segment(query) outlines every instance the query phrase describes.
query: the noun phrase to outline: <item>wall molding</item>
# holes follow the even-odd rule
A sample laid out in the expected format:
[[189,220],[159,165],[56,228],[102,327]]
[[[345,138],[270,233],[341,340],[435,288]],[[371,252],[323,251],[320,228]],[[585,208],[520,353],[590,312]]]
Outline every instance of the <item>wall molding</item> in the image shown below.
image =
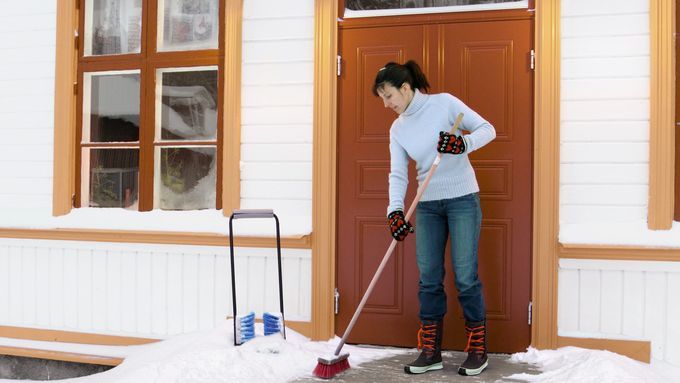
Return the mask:
[[[0,238],[31,239],[120,243],[137,243],[212,246],[229,246],[229,235],[209,233],[143,231],[119,230],[73,229],[22,229],[0,228]],[[272,248],[276,247],[275,237],[253,236],[236,236],[233,243],[238,247]],[[281,248],[312,249],[312,234],[295,237],[281,237]]]
[[43,359],[82,363],[99,365],[116,366],[122,363],[124,359],[120,358],[74,353],[60,351],[46,350],[27,348],[0,346],[0,355],[5,355]]
[[54,136],[52,214],[58,216],[66,214],[72,209],[72,197],[75,192],[75,157],[76,96],[74,87],[77,82],[77,50],[73,36],[78,24],[78,13],[76,9],[76,0],[58,0],[56,12],[56,46],[55,69],[54,110]]
[[674,37],[675,29],[675,0],[650,0],[650,108],[649,187],[648,228],[652,230],[667,230],[671,228],[674,214],[675,154],[675,45]]
[[222,158],[222,209],[225,216],[230,216],[232,212],[240,207],[240,190],[241,128],[242,41],[243,0],[229,0],[224,2],[225,10],[224,34],[225,54],[224,60],[223,93]]
[[534,103],[534,111],[533,198],[532,289],[533,315],[533,322],[531,330],[532,345],[537,348],[554,348],[557,344],[557,309],[558,235],[559,189],[560,115],[560,0],[544,0],[536,2],[536,14],[535,37],[536,61]]
[[314,237],[312,244],[312,321],[314,325],[311,339],[324,340],[333,337],[335,333],[335,318],[333,304],[334,300],[336,249],[336,173],[337,165],[336,144],[337,82],[336,73],[338,0],[315,0],[314,55],[314,96],[313,169],[312,230]]
[[649,363],[651,356],[651,341],[626,340],[608,339],[585,338],[565,337],[559,336],[557,339],[557,347],[561,347],[572,346],[597,350],[605,350],[617,353],[645,363]]
[[[108,335],[32,328],[5,326],[0,326],[0,337],[27,340],[50,342],[71,343],[94,345],[119,346],[142,345],[157,342],[162,339],[156,339]],[[0,355],[7,355],[64,361],[102,365],[117,366],[123,362],[123,358],[51,350],[25,347],[5,346],[0,343]],[[286,321],[286,326],[308,337],[311,336],[313,325],[309,322]]]
[[680,249],[676,248],[647,248],[627,246],[610,246],[604,245],[600,246],[575,244],[561,244],[559,251],[559,258],[584,259],[618,260],[627,261],[663,261],[680,262]]

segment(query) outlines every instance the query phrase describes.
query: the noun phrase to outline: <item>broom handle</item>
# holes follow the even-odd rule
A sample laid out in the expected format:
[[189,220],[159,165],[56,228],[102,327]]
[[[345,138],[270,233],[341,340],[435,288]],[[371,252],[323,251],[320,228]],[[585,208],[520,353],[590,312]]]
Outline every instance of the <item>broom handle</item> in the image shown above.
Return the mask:
[[[359,315],[379,278],[383,270],[390,258],[397,244],[397,240],[393,238],[381,262],[361,300],[349,324],[344,333],[340,342],[335,351],[334,355],[338,356],[357,320]],[[416,207],[440,162],[443,153],[438,153],[422,185],[418,188],[417,193],[406,214],[405,219],[407,222],[415,211]],[[455,133],[463,117],[463,113],[459,113],[450,132],[451,134]]]

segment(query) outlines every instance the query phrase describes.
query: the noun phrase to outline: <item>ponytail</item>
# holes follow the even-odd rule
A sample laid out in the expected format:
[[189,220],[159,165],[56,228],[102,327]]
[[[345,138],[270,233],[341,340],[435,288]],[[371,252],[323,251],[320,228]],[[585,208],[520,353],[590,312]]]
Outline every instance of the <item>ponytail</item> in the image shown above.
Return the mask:
[[371,93],[378,97],[378,90],[389,84],[396,88],[400,88],[404,83],[408,83],[414,91],[417,89],[426,93],[430,86],[425,75],[418,64],[413,60],[409,60],[403,65],[393,62],[389,62],[382,68],[377,73]]

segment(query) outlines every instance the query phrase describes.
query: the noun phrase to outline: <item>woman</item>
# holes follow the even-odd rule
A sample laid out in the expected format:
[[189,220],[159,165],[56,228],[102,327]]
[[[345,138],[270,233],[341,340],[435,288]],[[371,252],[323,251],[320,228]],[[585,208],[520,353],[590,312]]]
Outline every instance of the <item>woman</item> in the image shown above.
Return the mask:
[[[419,65],[412,60],[402,65],[391,61],[378,71],[373,88],[374,95],[381,97],[385,106],[399,115],[390,128],[391,171],[389,177],[389,205],[387,209],[390,231],[395,239],[402,241],[413,229],[404,216],[404,199],[408,182],[408,163],[410,158],[416,162],[418,184],[423,182],[438,152],[444,153],[440,163],[416,209],[416,257],[420,275],[419,294],[421,327],[418,332],[418,347],[423,350],[416,360],[404,367],[407,373],[422,373],[443,368],[441,357],[441,346],[443,330],[443,319],[447,309],[444,287],[444,254],[447,238],[451,237],[451,256],[455,278],[455,284],[466,322],[468,357],[457,371],[462,375],[478,375],[488,366],[487,354],[485,306],[477,270],[477,250],[482,217],[478,193],[479,187],[467,154],[484,146],[494,139],[496,134],[492,125],[454,96],[446,93],[427,95],[429,84]],[[447,134],[459,113],[465,114],[460,129],[452,134]],[[463,136],[461,129],[471,132]]]

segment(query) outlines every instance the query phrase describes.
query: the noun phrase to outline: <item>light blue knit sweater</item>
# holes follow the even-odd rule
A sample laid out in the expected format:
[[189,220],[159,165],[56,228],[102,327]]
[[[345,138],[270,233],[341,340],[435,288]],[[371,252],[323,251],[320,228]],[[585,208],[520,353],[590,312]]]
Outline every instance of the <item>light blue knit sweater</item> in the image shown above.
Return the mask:
[[460,155],[444,154],[437,169],[421,199],[423,201],[454,198],[480,191],[474,171],[467,154],[482,147],[494,139],[496,135],[494,127],[477,113],[457,98],[447,93],[427,95],[416,90],[413,98],[406,110],[394,121],[390,130],[391,171],[389,177],[389,205],[386,213],[399,209],[404,210],[404,198],[408,183],[408,166],[409,158],[415,160],[419,186],[423,182],[437,154],[437,145],[440,131],[450,131],[459,112],[463,112],[464,116],[457,135],[461,135],[460,128],[470,132],[464,138],[466,145],[466,152]]

